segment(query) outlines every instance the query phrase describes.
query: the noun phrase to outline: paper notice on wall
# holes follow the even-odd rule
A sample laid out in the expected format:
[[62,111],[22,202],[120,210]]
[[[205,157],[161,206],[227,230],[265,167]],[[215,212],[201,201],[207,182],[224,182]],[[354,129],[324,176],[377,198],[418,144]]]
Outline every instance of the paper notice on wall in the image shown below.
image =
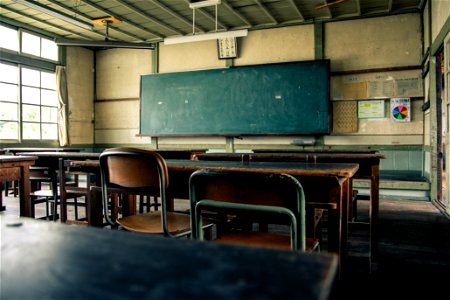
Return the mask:
[[370,98],[389,98],[394,96],[394,81],[392,80],[389,80],[385,81],[372,81],[368,82],[367,93],[367,97]]
[[407,78],[403,79],[400,79],[396,80],[396,88],[397,86],[396,96],[401,97],[412,96],[416,96],[420,94],[419,79],[420,78]]
[[395,121],[396,122],[410,122],[411,117],[410,116],[411,112],[410,105],[410,98],[392,98],[391,101],[391,120]]

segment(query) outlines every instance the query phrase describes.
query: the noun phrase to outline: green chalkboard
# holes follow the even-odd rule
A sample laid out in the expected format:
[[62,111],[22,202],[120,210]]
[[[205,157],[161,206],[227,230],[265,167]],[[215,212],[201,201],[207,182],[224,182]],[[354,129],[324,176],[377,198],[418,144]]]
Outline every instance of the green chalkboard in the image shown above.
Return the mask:
[[183,72],[142,75],[141,80],[141,101],[140,130],[142,135],[163,136],[214,135],[231,136],[260,135],[305,135],[329,133],[329,60],[284,63]]

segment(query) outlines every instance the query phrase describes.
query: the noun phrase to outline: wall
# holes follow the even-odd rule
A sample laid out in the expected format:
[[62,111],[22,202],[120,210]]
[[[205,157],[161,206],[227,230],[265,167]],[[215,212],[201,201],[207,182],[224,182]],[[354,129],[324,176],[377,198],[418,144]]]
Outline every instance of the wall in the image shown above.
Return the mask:
[[119,49],[111,49],[96,52],[96,59],[95,126],[95,144],[131,144],[150,143],[150,138],[139,137],[139,111],[140,75],[150,73],[152,66],[152,55],[151,50]]
[[67,76],[69,100],[68,107],[69,133],[71,145],[75,146],[84,145],[91,146],[94,142],[94,127],[93,123],[94,117],[94,107],[93,103],[94,93],[94,67],[93,62],[94,55],[92,51],[79,47],[67,47],[67,57],[66,72]]
[[[234,150],[240,150],[271,145],[285,145],[314,143],[319,146],[383,144],[394,145],[423,145],[423,115],[420,110],[423,100],[423,93],[421,89],[411,96],[417,97],[412,102],[412,121],[407,124],[392,124],[387,114],[383,120],[356,120],[358,131],[344,134],[333,132],[330,136],[320,137],[249,137],[242,140],[236,140],[219,137],[203,138],[151,138],[137,137],[139,121],[139,75],[150,73],[152,68],[149,50],[132,50],[117,49],[97,52],[97,84],[95,112],[95,143],[100,144],[144,144],[150,147],[169,148],[206,148]],[[422,52],[421,45],[421,17],[415,13],[395,16],[327,23],[324,26],[324,48],[325,58],[330,59],[333,76],[332,100],[341,100],[339,92],[345,86],[349,76],[342,72],[364,72],[368,69],[401,68],[420,65]],[[304,25],[265,30],[251,31],[247,37],[238,39],[239,58],[229,61],[217,59],[216,41],[209,41],[172,45],[160,45],[158,61],[159,73],[225,67],[228,63],[237,66],[292,61],[313,60],[315,50],[314,25]],[[396,79],[417,78],[421,70],[405,72],[400,71],[365,74],[352,73],[351,77],[366,82],[376,81],[381,75]],[[333,117],[337,120],[342,117],[338,113]]]

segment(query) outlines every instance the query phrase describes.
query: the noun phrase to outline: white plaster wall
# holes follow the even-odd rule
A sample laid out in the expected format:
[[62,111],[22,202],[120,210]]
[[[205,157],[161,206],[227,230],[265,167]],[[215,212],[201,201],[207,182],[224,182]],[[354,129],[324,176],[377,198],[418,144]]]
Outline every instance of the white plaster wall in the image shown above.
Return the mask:
[[186,71],[216,68],[221,68],[225,67],[225,60],[218,59],[217,44],[216,40],[206,41],[168,45],[160,44],[159,59],[159,73]]
[[140,89],[140,74],[151,74],[152,60],[152,50],[134,49],[108,49],[110,50],[98,51],[96,55],[96,99],[113,99],[138,98]]
[[419,14],[406,14],[394,16],[326,23],[325,26],[325,57],[331,60],[331,71],[362,70],[368,69],[413,66],[421,65],[422,46],[421,22]]
[[240,50],[240,57],[234,60],[234,65],[237,66],[273,63],[295,61],[314,60],[314,25],[305,25],[303,26],[296,26],[272,29],[268,30],[250,31],[247,37],[238,40]]
[[151,73],[152,67],[152,50],[134,49],[110,49],[97,52],[96,61],[96,99],[99,99],[95,104],[95,142],[107,144],[116,143],[122,144],[133,143],[148,143],[150,139],[143,137],[139,137],[140,105],[139,101],[140,89],[140,76]]
[[93,124],[94,112],[94,66],[93,51],[80,47],[67,47],[67,60],[66,71],[68,86],[69,104],[68,102],[69,126],[70,141],[72,145],[83,144],[94,144],[94,128]]

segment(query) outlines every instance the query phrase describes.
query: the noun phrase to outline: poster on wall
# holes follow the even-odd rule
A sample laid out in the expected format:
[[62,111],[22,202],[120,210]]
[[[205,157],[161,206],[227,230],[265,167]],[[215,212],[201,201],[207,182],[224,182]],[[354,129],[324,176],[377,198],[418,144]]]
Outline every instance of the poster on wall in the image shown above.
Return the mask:
[[384,118],[385,116],[385,111],[384,100],[365,100],[363,101],[358,101],[358,118]]
[[391,120],[392,120],[396,122],[409,122],[410,120],[410,98],[392,98],[391,101]]

